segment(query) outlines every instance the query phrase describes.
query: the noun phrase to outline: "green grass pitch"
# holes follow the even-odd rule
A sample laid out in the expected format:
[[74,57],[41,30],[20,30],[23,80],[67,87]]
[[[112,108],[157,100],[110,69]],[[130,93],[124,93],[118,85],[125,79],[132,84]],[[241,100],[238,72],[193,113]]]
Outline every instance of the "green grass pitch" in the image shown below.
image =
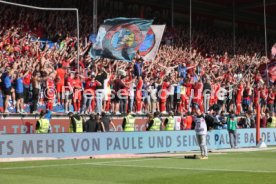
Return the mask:
[[126,184],[130,183],[139,184],[177,184],[181,183],[186,184],[237,184],[235,183],[244,184],[276,184],[276,150],[270,150],[268,151],[246,152],[240,152],[220,154],[210,154],[208,160],[183,159],[183,157],[157,158],[142,158],[120,159],[99,159],[77,160],[64,160],[42,161],[13,162],[5,163],[0,163],[0,183],[3,184]]

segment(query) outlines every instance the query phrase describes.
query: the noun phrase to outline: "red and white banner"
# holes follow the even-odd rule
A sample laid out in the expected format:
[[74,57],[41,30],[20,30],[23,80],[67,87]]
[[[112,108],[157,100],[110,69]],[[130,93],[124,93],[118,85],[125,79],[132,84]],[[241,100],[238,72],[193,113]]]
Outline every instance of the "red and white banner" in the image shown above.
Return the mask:
[[139,50],[140,54],[143,58],[146,61],[150,61],[154,60],[157,54],[162,38],[165,29],[165,25],[151,25],[151,26],[148,32],[144,41],[140,47]]

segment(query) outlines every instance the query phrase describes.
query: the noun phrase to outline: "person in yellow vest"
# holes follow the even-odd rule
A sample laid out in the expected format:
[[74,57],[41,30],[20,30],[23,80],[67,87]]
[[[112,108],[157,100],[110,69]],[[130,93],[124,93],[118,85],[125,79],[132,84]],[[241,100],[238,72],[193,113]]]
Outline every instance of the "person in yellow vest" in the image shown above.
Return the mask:
[[171,110],[169,113],[169,115],[165,120],[163,124],[164,128],[165,126],[164,130],[169,131],[173,131],[175,126],[174,114]]
[[160,131],[161,127],[161,120],[159,116],[160,116],[160,113],[158,112],[154,112],[154,118],[150,121],[146,130],[149,131]]
[[128,116],[125,116],[123,120],[122,127],[125,132],[131,132],[135,131],[135,119],[134,115],[129,112],[127,115]]
[[79,114],[73,114],[71,111],[69,114],[70,123],[69,132],[72,133],[82,133],[84,130],[84,122],[82,118]]
[[45,111],[41,111],[40,113],[40,117],[36,124],[36,133],[49,133],[50,131],[50,122],[49,118],[45,117],[46,113]]
[[276,117],[274,111],[273,113],[272,111],[271,116],[267,121],[267,128],[276,128]]

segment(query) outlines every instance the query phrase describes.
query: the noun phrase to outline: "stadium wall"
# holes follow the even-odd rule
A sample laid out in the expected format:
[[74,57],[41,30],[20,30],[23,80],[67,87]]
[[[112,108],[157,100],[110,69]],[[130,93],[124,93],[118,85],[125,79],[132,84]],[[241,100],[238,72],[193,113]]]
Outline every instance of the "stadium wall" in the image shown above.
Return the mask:
[[[90,133],[82,133],[78,134],[74,133],[46,134],[9,134],[11,135],[5,134],[0,135],[0,157],[3,158],[34,158],[32,157],[41,158],[61,158],[87,156],[114,154],[126,154],[149,153],[174,152],[198,150],[198,147],[194,131],[157,131],[155,132],[128,132]],[[213,150],[218,149],[225,149],[230,148],[228,132],[225,130],[215,130],[208,133],[207,140],[208,148]],[[256,146],[256,129],[239,129],[237,138],[238,142],[238,147],[252,147]],[[267,145],[276,145],[276,128],[261,129],[262,136]]]

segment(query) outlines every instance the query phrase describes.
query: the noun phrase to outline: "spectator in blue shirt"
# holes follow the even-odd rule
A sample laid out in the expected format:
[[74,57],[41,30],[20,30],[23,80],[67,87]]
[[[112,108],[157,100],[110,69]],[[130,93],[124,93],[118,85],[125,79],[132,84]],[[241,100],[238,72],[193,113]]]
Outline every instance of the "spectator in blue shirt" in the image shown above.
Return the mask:
[[3,79],[3,85],[4,89],[12,88],[11,87],[11,79],[10,72],[5,72],[7,73],[4,73],[2,77]]
[[49,123],[52,117],[52,111],[48,110],[46,110],[46,112],[43,116],[43,118],[50,120],[49,121]]
[[144,112],[147,113],[150,111],[151,107],[150,108],[151,104],[151,98],[150,100],[149,90],[150,86],[149,79],[147,78],[145,78],[143,83],[142,90],[142,94],[144,105]]
[[187,64],[183,63],[179,65],[178,68],[179,77],[183,78],[185,81],[187,74],[187,70],[188,70],[195,67],[195,66],[186,67],[186,65]]
[[49,127],[49,133],[52,133],[51,121],[52,117],[52,111],[48,110],[47,109],[43,117],[43,118],[48,119],[50,124]]
[[174,107],[178,107],[176,108],[179,114],[181,111],[180,111],[181,95],[181,87],[184,83],[184,82],[183,78],[179,76],[177,80],[178,80],[177,83],[174,88],[174,102],[177,104],[174,104]]
[[17,74],[17,77],[15,81],[15,87],[16,97],[16,101],[17,113],[24,113],[24,90],[23,77],[24,77],[22,72],[21,72]]
[[8,110],[9,100],[11,97],[12,84],[11,83],[13,72],[13,70],[10,70],[3,73],[2,78],[3,83],[2,83],[3,85],[3,89],[5,101],[4,107],[5,111],[5,113],[8,113]]
[[184,62],[182,65],[181,63],[178,67],[179,78],[180,77],[182,77],[184,80],[186,78],[187,72],[187,68]]
[[142,71],[143,63],[143,59],[141,58],[139,59],[137,59],[134,65],[134,75],[137,77],[142,76]]

